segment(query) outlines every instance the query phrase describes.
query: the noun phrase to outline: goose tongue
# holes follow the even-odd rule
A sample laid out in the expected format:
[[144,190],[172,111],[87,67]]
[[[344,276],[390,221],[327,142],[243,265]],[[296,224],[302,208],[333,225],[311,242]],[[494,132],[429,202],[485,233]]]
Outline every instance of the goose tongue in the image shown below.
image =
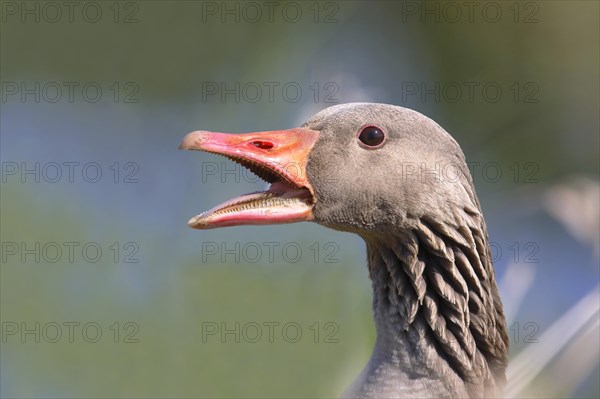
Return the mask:
[[312,209],[314,202],[314,194],[306,175],[306,166],[308,155],[319,135],[317,131],[305,128],[297,128],[288,130],[238,134],[232,134],[196,131],[185,136],[180,145],[179,149],[196,150],[219,154],[227,157],[247,168],[263,179],[272,184],[267,191],[248,194],[236,197],[190,219],[188,225],[193,228],[204,229],[240,225],[289,223],[312,220]]

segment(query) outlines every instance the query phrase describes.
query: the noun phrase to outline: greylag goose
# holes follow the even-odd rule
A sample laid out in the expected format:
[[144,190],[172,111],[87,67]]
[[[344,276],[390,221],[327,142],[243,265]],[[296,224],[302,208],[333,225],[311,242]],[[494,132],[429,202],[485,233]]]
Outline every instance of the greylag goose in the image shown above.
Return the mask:
[[300,127],[286,130],[236,134],[196,131],[185,136],[179,148],[220,154],[246,167],[272,185],[265,191],[239,196],[193,218],[187,223],[192,228],[207,229],[228,226],[312,221],[333,229],[356,233],[365,240],[367,251],[368,268],[373,290],[372,306],[377,333],[373,351],[366,367],[342,396],[371,398],[400,397],[406,398],[457,397],[467,398],[500,396],[506,380],[508,341],[505,319],[492,265],[486,225],[464,156],[457,142],[438,124],[416,111],[393,105],[368,103],[352,103],[333,106],[318,113]]

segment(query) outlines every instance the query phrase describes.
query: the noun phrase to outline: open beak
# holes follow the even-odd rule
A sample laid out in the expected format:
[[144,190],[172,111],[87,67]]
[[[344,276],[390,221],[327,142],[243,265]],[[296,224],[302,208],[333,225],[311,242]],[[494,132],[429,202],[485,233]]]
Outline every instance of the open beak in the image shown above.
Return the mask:
[[187,134],[180,144],[179,149],[203,151],[222,155],[242,165],[267,182],[271,184],[267,191],[248,194],[234,198],[189,220],[188,225],[193,228],[204,229],[240,225],[275,224],[313,220],[312,209],[315,201],[314,192],[307,178],[306,169],[308,155],[318,138],[319,132],[306,128],[296,128],[287,130],[237,134],[218,133],[205,131],[197,131]]

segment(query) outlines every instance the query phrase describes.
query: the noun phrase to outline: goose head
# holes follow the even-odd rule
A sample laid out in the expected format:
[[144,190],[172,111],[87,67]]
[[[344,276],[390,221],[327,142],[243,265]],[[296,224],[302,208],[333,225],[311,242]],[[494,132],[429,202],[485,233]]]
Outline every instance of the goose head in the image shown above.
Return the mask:
[[426,217],[438,220],[449,219],[448,208],[476,207],[477,203],[464,203],[474,200],[462,151],[454,139],[432,120],[413,110],[387,104],[353,103],[330,107],[313,116],[302,127],[285,130],[237,134],[229,134],[200,131],[189,133],[180,144],[180,149],[197,150],[219,154],[241,164],[271,184],[268,190],[237,197],[189,220],[190,227],[202,229],[239,225],[289,223],[303,221],[312,221],[338,230],[353,231],[366,236],[411,227],[411,217]]

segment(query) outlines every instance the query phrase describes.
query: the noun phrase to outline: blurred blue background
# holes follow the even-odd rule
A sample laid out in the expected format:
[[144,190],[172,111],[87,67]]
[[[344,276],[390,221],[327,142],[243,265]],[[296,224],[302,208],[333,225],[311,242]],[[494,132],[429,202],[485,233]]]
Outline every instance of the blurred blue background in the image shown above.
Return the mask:
[[599,397],[598,371],[599,191],[599,3],[586,1],[479,2],[471,9],[462,2],[358,2],[194,2],[188,1],[82,2],[71,9],[62,3],[1,1],[1,234],[0,305],[2,326],[0,385],[1,397],[329,397],[339,395],[365,365],[374,342],[364,244],[357,236],[331,231],[314,224],[232,228],[199,232],[185,227],[188,218],[235,195],[261,189],[264,184],[222,157],[176,150],[179,140],[192,129],[245,132],[295,127],[326,106],[353,101],[385,102],[412,108],[436,120],[458,140],[467,156],[488,224],[496,270],[508,316],[514,365],[532,365],[518,394],[533,397]]

